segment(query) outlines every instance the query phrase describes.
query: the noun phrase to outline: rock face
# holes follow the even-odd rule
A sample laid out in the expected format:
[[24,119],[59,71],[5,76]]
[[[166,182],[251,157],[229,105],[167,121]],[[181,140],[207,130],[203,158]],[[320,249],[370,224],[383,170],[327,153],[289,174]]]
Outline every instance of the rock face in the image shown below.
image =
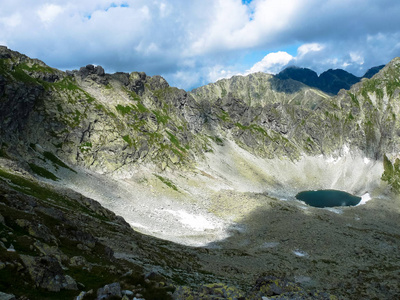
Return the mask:
[[399,86],[397,79],[399,75],[399,59],[395,59],[372,79],[363,81],[355,85],[348,91],[343,91],[333,98],[290,79],[278,80],[270,75],[260,74],[253,74],[246,77],[235,77],[199,88],[192,92],[196,100],[211,103],[211,113],[208,119],[217,118],[212,127],[220,126],[231,132],[237,142],[242,146],[255,152],[259,155],[268,157],[285,156],[293,158],[299,157],[303,153],[311,155],[327,155],[341,150],[345,144],[353,149],[359,149],[368,157],[375,159],[382,159],[384,152],[399,153],[399,137],[396,131],[398,121],[395,116],[398,109]]
[[[211,144],[229,136],[242,147],[262,157],[288,157],[296,160],[302,155],[328,155],[339,152],[345,146],[363,151],[368,158],[382,159],[384,153],[397,153],[399,149],[398,122],[396,118],[398,92],[395,78],[399,74],[398,59],[394,60],[372,79],[361,82],[333,98],[310,86],[319,86],[321,81],[335,86],[336,79],[345,80],[349,85],[359,80],[340,70],[330,70],[317,77],[311,70],[291,68],[276,76],[258,73],[243,77],[238,76],[199,88],[189,93],[172,87],[160,76],[150,77],[141,72],[106,74],[101,66],[88,65],[79,70],[65,73],[49,68],[43,63],[2,47],[1,52],[0,99],[0,127],[3,144],[3,152],[28,158],[32,171],[42,173],[36,167],[44,158],[51,164],[55,154],[64,161],[103,173],[126,169],[133,165],[148,163],[155,164],[162,169],[191,165],[196,157],[202,157],[204,152],[210,151]],[[46,80],[53,74],[55,80]]]

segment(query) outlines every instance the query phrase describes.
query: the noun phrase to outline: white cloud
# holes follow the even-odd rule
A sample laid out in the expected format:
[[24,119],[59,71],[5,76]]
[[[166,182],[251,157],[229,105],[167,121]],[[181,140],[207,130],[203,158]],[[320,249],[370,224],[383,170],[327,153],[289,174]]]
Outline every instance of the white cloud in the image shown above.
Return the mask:
[[3,23],[4,26],[9,27],[15,27],[21,24],[22,20],[21,16],[19,13],[15,13],[10,16],[0,18],[0,23]]
[[159,4],[160,16],[162,18],[169,17],[167,16],[171,13],[172,9],[172,7],[166,2],[164,1]]
[[273,53],[270,53],[264,57],[261,61],[256,63],[253,67],[249,69],[246,73],[264,72],[267,73],[275,74],[279,72],[285,66],[291,61],[295,58],[294,57],[286,52],[281,51]]
[[190,50],[192,53],[199,54],[206,53],[212,51],[219,51],[222,49],[244,49],[268,43],[272,43],[280,31],[290,28],[294,16],[305,0],[265,0],[253,1],[251,10],[239,0],[221,0],[215,1],[215,5],[211,5],[207,12],[209,13],[208,22],[204,23],[204,29],[200,36],[194,42]]
[[43,23],[50,23],[54,21],[57,17],[57,16],[63,12],[63,8],[60,6],[52,4],[46,4],[43,6],[38,10],[37,9],[37,13],[40,19]]
[[230,67],[225,66],[221,65],[217,65],[208,69],[207,80],[209,82],[215,82],[221,79],[228,78],[229,78],[235,75],[244,75],[242,74],[236,70],[230,69]]
[[364,64],[364,60],[363,56],[359,53],[354,52],[350,52],[350,55],[351,61],[357,64],[361,64],[360,65]]
[[[319,72],[332,68],[344,68],[348,71],[362,73],[369,67],[385,63],[395,56],[400,56],[400,0],[377,1],[373,0],[355,0],[351,5],[342,0],[254,0],[247,6],[239,0],[72,0],[27,1],[23,0],[0,0],[0,40],[9,47],[30,56],[37,57],[54,67],[68,69],[91,63],[101,64],[107,71],[144,71],[150,74],[161,74],[178,86],[189,88],[217,79],[251,71],[277,72],[288,63],[311,68]],[[243,58],[252,51],[271,53],[255,65]],[[285,48],[300,44],[296,57],[285,52]]]
[[186,90],[190,90],[193,86],[196,86],[201,79],[200,73],[193,70],[189,70],[187,71],[179,71],[169,76],[169,84],[173,86],[178,86]]
[[320,51],[324,49],[324,45],[317,43],[307,43],[309,44],[304,44],[300,46],[297,50],[298,56],[301,57],[305,56],[306,55],[311,52],[316,52]]

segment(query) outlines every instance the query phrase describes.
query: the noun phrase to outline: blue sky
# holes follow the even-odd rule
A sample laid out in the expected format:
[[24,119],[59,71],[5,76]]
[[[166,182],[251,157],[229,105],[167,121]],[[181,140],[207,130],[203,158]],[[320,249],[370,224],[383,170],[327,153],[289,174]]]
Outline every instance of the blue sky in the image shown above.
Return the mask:
[[400,1],[396,0],[195,0],[188,1],[178,0],[48,0],[38,1],[16,0],[0,0],[0,43],[14,50],[42,60],[50,66],[61,69],[76,69],[87,64],[101,65],[110,73],[118,71],[143,71],[150,75],[163,75],[171,85],[189,90],[204,84],[235,75],[245,75],[254,72],[276,73],[289,65],[312,68],[319,73],[331,68],[342,68],[357,75],[362,75],[370,67],[386,63],[400,54]]

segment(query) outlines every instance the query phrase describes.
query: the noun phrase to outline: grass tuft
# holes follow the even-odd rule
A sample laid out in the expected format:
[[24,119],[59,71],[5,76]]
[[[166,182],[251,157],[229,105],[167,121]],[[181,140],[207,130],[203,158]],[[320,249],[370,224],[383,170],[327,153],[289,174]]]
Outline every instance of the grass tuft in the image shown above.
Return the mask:
[[59,178],[54,175],[54,174],[47,170],[41,167],[36,165],[37,164],[29,163],[29,166],[34,173],[44,178],[50,179],[54,181],[60,180],[59,179]]

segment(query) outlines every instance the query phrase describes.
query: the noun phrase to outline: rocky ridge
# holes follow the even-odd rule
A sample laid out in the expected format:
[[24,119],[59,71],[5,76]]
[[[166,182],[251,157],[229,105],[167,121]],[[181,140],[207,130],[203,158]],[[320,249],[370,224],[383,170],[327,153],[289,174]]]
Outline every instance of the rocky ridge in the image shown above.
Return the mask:
[[361,77],[358,77],[344,70],[340,69],[330,69],[322,73],[318,77],[317,73],[312,70],[305,68],[301,68],[293,66],[287,68],[281,71],[277,76],[278,78],[283,79],[292,79],[303,83],[311,87],[317,88],[325,92],[330,94],[335,95],[342,89],[348,90],[353,84],[358,83],[361,79],[366,78],[370,79],[384,67],[384,65],[371,68]]

